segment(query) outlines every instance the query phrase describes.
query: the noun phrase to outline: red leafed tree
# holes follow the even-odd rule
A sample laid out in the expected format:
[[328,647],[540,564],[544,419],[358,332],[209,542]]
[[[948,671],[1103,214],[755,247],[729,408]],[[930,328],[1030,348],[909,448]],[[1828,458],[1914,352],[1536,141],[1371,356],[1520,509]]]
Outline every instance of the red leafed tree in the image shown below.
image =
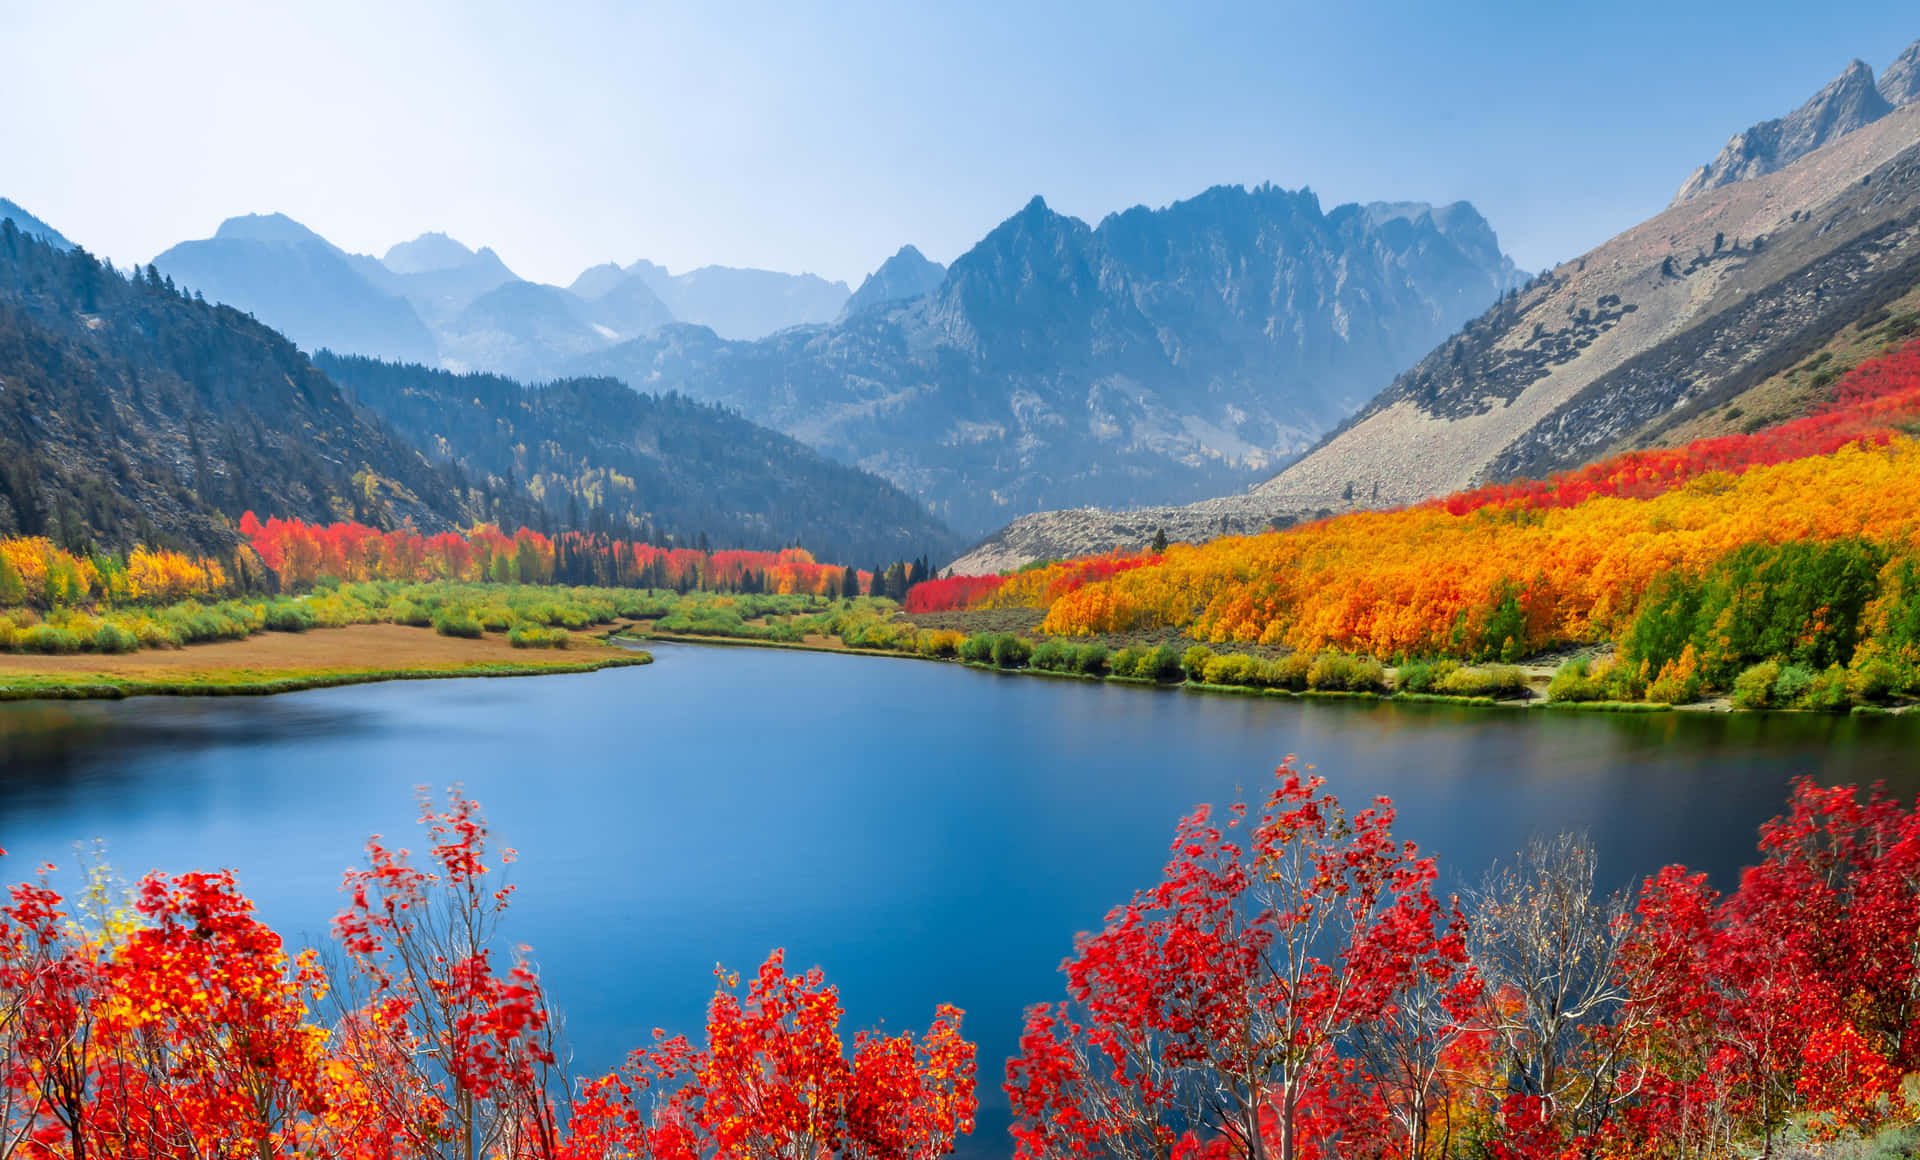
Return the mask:
[[305,1151],[311,1146],[305,1123],[324,1107],[323,1084],[326,1033],[310,1020],[309,999],[325,991],[313,952],[288,959],[278,935],[254,918],[252,904],[241,894],[231,872],[149,877],[142,881],[134,908],[139,923],[116,948],[105,974],[114,999],[104,1007],[116,1050],[100,1067],[95,1098],[95,1135],[113,1137],[120,1146],[95,1151],[149,1155],[250,1155],[264,1160]]
[[[1223,827],[1205,806],[1181,822],[1161,881],[1109,915],[1105,930],[1081,937],[1065,966],[1071,1003],[1029,1009],[1020,1055],[1007,1065],[1017,1153],[1023,1157],[1170,1157],[1195,1147],[1220,1155],[1286,1159],[1340,1155],[1344,1137],[1387,1155],[1424,1155],[1447,1041],[1461,1032],[1459,1017],[1474,1001],[1460,913],[1433,895],[1434,864],[1391,837],[1392,809],[1384,799],[1349,817],[1317,776],[1303,775],[1289,758],[1257,819],[1248,827],[1244,805],[1233,806]],[[1356,1034],[1366,1026],[1379,1054],[1365,1051]]]
[[654,1048],[635,1053],[627,1068],[587,1084],[575,1104],[563,1160],[601,1160],[612,1157],[812,1160],[831,1156],[854,1160],[928,1160],[951,1153],[957,1137],[970,1131],[975,1108],[974,1047],[960,1036],[960,1010],[944,1005],[923,1037],[858,1033],[849,1056],[838,1029],[843,1014],[836,992],[817,970],[788,976],[782,951],[774,951],[741,997],[738,976],[725,975],[710,1007],[705,1049],[696,1049],[683,1038],[661,1038]]
[[503,967],[497,960],[496,930],[513,892],[500,878],[513,851],[501,849],[497,864],[488,862],[487,831],[476,805],[455,788],[441,809],[423,795],[422,807],[431,845],[425,866],[414,866],[406,850],[390,850],[376,837],[368,844],[369,866],[346,875],[347,908],[335,919],[335,934],[345,954],[345,966],[334,986],[343,1009],[332,1047],[337,1060],[331,1147],[337,1154],[358,1155],[356,1140],[391,1140],[394,1151],[411,1157],[474,1160],[488,1156],[551,1157],[559,1152],[552,1092],[561,1087],[554,1044],[557,1027],[537,977],[524,961]]
[[1744,872],[1737,892],[1722,899],[1703,878],[1672,867],[1646,884],[1622,966],[1646,1023],[1644,1048],[1653,1072],[1630,1124],[1640,1138],[1671,1140],[1667,1155],[1703,1154],[1745,1135],[1768,1138],[1795,1113],[1817,1132],[1872,1129],[1891,1112],[1900,1076],[1920,1068],[1920,969],[1913,949],[1920,930],[1920,817],[1877,791],[1863,799],[1853,787],[1823,788],[1802,780],[1787,813],[1761,830],[1762,862]]

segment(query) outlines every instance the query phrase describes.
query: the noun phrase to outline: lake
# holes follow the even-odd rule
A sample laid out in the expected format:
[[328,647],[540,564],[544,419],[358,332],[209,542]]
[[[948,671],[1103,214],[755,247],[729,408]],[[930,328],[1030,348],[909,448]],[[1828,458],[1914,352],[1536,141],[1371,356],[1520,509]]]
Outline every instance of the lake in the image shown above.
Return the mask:
[[0,871],[18,881],[44,860],[74,866],[73,843],[99,838],[121,874],[234,866],[265,917],[290,937],[325,937],[341,878],[371,832],[417,847],[413,786],[459,782],[485,805],[497,838],[520,852],[511,936],[531,946],[584,1073],[606,1069],[658,1027],[697,1034],[716,962],[749,973],[775,945],[839,985],[854,1026],[924,1027],[938,1001],[959,1004],[981,1049],[982,1097],[993,1104],[1024,1006],[1064,995],[1057,968],[1075,936],[1156,876],[1177,817],[1197,803],[1260,794],[1287,753],[1313,763],[1352,807],[1385,793],[1400,806],[1399,832],[1440,858],[1443,885],[1464,885],[1536,833],[1587,827],[1602,849],[1602,878],[1617,886],[1678,860],[1730,883],[1796,775],[1920,791],[1920,719],[1554,713],[1359,702],[1225,697],[996,674],[924,662],[750,649],[658,645],[653,666],[531,679],[404,682],[254,698],[0,704]]

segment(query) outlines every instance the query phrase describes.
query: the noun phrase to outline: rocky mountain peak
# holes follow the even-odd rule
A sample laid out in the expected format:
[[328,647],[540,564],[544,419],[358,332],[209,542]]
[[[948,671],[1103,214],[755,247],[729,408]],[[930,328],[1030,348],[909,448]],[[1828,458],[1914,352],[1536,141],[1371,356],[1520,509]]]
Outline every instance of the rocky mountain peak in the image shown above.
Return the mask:
[[388,270],[397,275],[411,275],[480,266],[505,268],[496,253],[486,246],[476,252],[443,232],[432,231],[391,247],[381,261]]
[[1896,107],[1920,101],[1920,39],[1904,51],[1887,69],[1881,77],[1877,87],[1880,94],[1889,104]]
[[842,314],[844,318],[881,306],[920,298],[938,288],[946,276],[946,267],[928,259],[914,246],[910,244],[904,246],[867,277],[849,300]]
[[1714,161],[1694,172],[1675,195],[1674,206],[1712,189],[1775,172],[1824,145],[1885,116],[1896,106],[1876,86],[1872,68],[1855,58],[1838,77],[1788,116],[1763,122],[1733,136]]

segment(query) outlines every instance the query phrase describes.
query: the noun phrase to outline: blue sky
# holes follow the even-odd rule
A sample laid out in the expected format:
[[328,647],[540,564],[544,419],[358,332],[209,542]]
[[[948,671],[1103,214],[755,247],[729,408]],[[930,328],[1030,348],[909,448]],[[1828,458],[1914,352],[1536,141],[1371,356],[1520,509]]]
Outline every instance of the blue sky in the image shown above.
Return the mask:
[[0,106],[10,113],[0,156],[0,192],[116,262],[144,259],[237,213],[282,210],[350,249],[375,252],[430,228],[494,248],[523,276],[565,283],[589,263],[647,257],[678,270],[709,262],[814,272],[853,283],[906,241],[947,262],[1035,194],[1088,221],[1132,204],[1162,205],[1218,183],[1308,185],[1329,205],[1344,200],[1472,200],[1528,269],[1570,257],[1663,207],[1676,185],[1739,128],[1792,108],[1858,55],[1879,71],[1920,32],[1913,2],[1473,3],[1408,0],[1367,4],[780,3],[101,4],[82,0],[0,0]]

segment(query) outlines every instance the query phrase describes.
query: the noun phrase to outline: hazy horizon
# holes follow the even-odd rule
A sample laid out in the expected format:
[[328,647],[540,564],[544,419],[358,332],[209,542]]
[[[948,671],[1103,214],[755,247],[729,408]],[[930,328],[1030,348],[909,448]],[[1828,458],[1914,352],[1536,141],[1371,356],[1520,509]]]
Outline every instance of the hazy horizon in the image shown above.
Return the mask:
[[[9,3],[15,53],[0,75],[0,100],[18,113],[0,172],[0,193],[116,263],[140,262],[243,213],[285,213],[349,251],[376,253],[430,230],[493,249],[523,278],[565,284],[591,264],[647,258],[678,272],[710,263],[812,273],[853,286],[904,243],[948,263],[1033,196],[1089,222],[1136,204],[1160,206],[1219,184],[1310,186],[1328,207],[1344,201],[1472,201],[1519,264],[1533,270],[1571,257],[1662,208],[1680,182],[1740,128],[1789,111],[1859,56],[1879,71],[1920,32],[1903,5],[1863,2],[1842,27],[1807,27],[1786,4],[1619,5],[1601,17],[1515,5],[1433,8],[1402,0],[1366,13],[1224,4],[1169,11],[1072,5],[909,13],[878,5],[737,9],[581,4],[529,15],[507,6],[333,6],[289,13],[214,4],[182,15],[133,7]],[[1646,45],[1649,23],[1666,30],[1659,53]]]

